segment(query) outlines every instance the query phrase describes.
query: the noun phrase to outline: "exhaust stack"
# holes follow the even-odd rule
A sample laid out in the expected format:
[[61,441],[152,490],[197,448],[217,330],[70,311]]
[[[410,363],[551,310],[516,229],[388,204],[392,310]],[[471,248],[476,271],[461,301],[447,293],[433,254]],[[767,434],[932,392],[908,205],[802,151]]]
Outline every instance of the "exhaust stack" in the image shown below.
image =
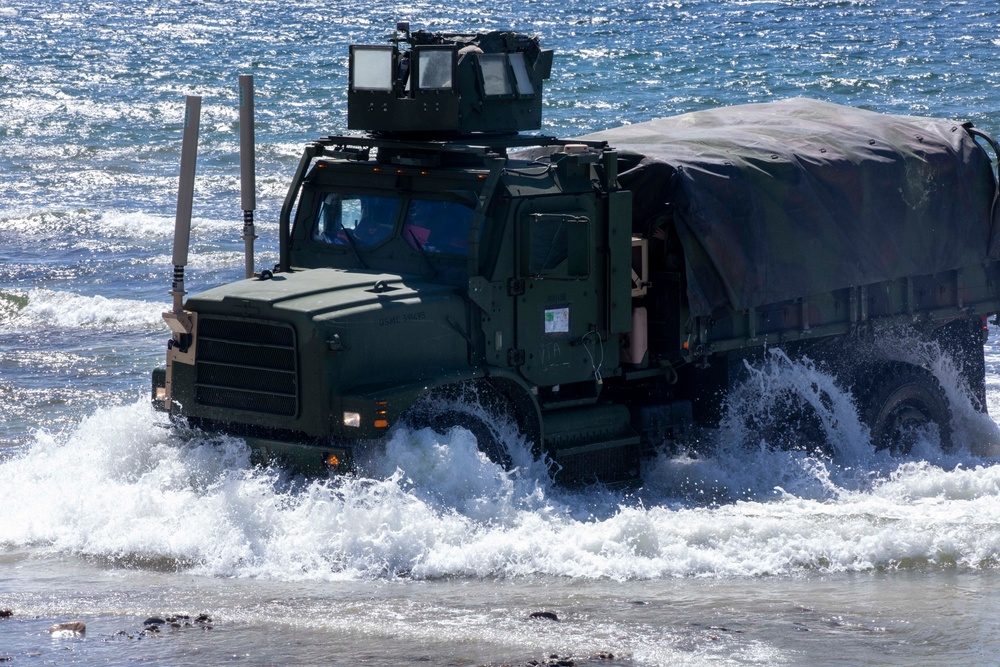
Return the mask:
[[245,277],[249,279],[254,277],[254,242],[256,238],[254,222],[255,198],[255,144],[254,121],[253,75],[239,75],[239,97],[241,200],[244,221],[242,238],[245,245]]
[[173,298],[173,310],[163,314],[164,319],[179,341],[184,334],[190,334],[192,329],[191,319],[183,309],[183,297],[186,293],[184,286],[184,271],[188,258],[193,197],[200,119],[201,96],[187,96],[181,155],[180,173],[174,235],[173,256],[173,278],[171,294]]

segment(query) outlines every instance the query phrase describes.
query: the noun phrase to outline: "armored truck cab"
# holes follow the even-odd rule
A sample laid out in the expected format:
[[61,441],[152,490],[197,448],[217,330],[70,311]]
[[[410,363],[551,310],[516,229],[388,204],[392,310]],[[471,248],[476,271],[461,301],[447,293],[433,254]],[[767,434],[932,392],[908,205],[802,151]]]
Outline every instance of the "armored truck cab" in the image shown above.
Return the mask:
[[569,140],[519,134],[540,127],[542,83],[549,75],[552,57],[535,39],[508,33],[461,35],[404,31],[386,46],[352,46],[347,126],[367,134],[325,137],[306,146],[280,215],[280,261],[275,271],[192,295],[183,306],[191,330],[173,335],[164,368],[153,373],[154,404],[205,428],[244,436],[257,451],[310,468],[348,469],[361,449],[376,447],[395,425],[470,428],[487,454],[502,464],[507,456],[481,409],[512,419],[532,443],[554,461],[557,480],[618,482],[636,476],[642,451],[694,424],[717,422],[723,395],[767,345],[826,359],[840,368],[880,446],[905,447],[904,430],[935,421],[947,444],[949,404],[929,371],[876,353],[869,341],[888,326],[902,326],[958,356],[982,407],[983,320],[1000,309],[994,204],[998,185],[985,147],[995,143],[965,123],[887,116],[803,99],[694,113]]

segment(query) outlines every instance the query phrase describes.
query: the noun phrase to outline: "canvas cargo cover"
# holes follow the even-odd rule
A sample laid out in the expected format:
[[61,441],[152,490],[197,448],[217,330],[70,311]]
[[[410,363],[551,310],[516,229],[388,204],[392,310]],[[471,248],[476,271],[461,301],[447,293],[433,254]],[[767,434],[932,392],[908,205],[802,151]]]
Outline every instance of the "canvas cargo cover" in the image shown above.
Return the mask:
[[620,184],[633,192],[634,225],[639,228],[673,222],[683,251],[689,301],[693,315],[709,315],[722,306],[740,310],[844,288],[910,276],[925,275],[982,262],[988,257],[996,186],[989,157],[960,122],[909,116],[893,116],[807,99],[792,99],[779,102],[738,106],[695,112],[612,129],[583,137],[606,141],[620,150]]

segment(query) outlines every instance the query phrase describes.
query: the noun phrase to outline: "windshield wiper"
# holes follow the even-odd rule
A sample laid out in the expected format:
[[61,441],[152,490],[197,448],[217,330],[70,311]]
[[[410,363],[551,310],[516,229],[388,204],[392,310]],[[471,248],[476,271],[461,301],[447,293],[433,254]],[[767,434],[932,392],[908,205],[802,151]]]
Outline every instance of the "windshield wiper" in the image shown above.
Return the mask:
[[427,253],[411,227],[408,230],[414,245],[418,250],[421,256],[432,272],[432,277],[437,277],[437,270],[431,261]]
[[340,226],[344,233],[353,252],[359,263],[364,269],[368,270],[369,268],[359,252],[357,246],[356,240],[350,230],[340,222]]

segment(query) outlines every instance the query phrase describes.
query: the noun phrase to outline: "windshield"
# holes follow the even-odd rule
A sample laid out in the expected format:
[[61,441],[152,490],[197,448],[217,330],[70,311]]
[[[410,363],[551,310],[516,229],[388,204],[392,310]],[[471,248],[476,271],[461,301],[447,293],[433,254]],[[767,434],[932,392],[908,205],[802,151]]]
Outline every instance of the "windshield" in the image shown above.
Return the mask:
[[312,236],[314,240],[328,243],[346,245],[352,244],[360,248],[368,248],[378,245],[393,235],[401,201],[394,197],[367,195],[346,195],[328,192],[323,198],[317,211]]
[[[390,196],[327,193],[322,195],[312,226],[312,240],[337,245],[349,245],[359,249],[372,248],[393,237],[403,200]],[[466,255],[468,250],[468,236],[474,212],[468,205],[452,201],[412,198],[407,202],[401,233],[403,240],[412,248],[422,253],[453,255]]]
[[474,211],[469,206],[456,202],[439,200],[411,199],[407,210],[403,227],[403,238],[412,247],[430,253],[453,254],[467,255],[469,231]]

